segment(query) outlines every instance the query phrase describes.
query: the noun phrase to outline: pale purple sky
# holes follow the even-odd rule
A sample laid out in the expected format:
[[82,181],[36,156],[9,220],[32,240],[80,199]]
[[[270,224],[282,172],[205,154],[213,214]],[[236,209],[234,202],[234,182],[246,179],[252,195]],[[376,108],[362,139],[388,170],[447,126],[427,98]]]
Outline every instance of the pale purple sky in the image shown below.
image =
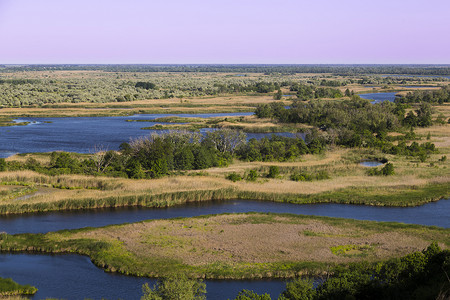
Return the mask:
[[375,1],[355,0],[148,0],[0,0],[0,63],[6,64],[23,63],[273,63],[287,64],[330,63],[427,63],[450,64],[450,0],[379,0]]

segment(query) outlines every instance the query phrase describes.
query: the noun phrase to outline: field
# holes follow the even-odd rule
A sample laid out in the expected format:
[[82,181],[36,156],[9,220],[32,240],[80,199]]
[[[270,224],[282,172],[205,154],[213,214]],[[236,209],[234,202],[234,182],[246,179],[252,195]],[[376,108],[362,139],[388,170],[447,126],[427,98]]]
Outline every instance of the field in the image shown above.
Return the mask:
[[[449,148],[441,147],[440,153],[432,154],[426,163],[413,158],[383,154],[376,150],[336,148],[320,155],[305,155],[299,161],[279,162],[248,162],[236,161],[227,167],[206,169],[201,171],[190,171],[180,172],[164,178],[135,180],[131,179],[74,175],[49,176],[30,171],[10,171],[0,173],[0,177],[2,184],[0,210],[1,214],[38,211],[132,205],[159,206],[168,206],[191,201],[205,201],[213,199],[230,199],[237,198],[302,203],[328,202],[399,206],[409,206],[418,205],[449,196],[450,161],[439,161],[442,156],[449,155]],[[368,168],[360,165],[360,161],[385,159],[395,165],[395,176],[367,176]],[[310,181],[291,181],[290,175],[299,171],[311,173],[326,171],[330,179]],[[243,175],[254,169],[259,175],[255,182],[243,180],[235,182],[225,179],[226,175],[234,172]],[[24,161],[32,157],[44,164],[49,163],[49,154],[28,154],[11,157],[7,161]],[[270,166],[279,166],[280,174],[276,179],[265,178]],[[449,136],[434,136],[432,141],[448,143]],[[448,125],[443,125],[444,129],[440,127],[427,128],[433,132],[445,132]]]
[[41,235],[24,234],[11,236],[4,234],[0,237],[0,250],[12,251],[73,252],[90,256],[94,263],[112,272],[118,272],[135,275],[157,277],[180,272],[185,273],[191,277],[212,278],[232,278],[291,277],[301,274],[322,274],[332,265],[363,261],[374,262],[402,256],[408,253],[424,249],[433,241],[438,241],[443,250],[450,247],[449,229],[392,223],[383,223],[308,216],[297,216],[285,214],[269,214],[249,213],[247,214],[229,214],[180,219],[158,220],[93,229],[91,228],[69,231],[63,231]]

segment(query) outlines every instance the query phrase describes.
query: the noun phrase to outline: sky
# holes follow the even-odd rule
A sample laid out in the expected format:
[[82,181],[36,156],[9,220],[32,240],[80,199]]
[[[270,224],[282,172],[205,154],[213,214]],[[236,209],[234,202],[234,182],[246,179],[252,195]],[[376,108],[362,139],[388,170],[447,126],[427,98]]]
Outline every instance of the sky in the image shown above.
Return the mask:
[[182,64],[408,64],[450,64],[450,0],[276,0],[63,0],[0,0],[0,64]]

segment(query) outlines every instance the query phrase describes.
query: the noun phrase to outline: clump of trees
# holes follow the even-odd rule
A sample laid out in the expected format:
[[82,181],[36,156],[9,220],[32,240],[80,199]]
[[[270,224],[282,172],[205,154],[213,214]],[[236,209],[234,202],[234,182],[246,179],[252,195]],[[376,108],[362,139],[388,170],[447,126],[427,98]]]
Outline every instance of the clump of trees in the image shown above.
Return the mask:
[[294,138],[273,135],[269,138],[265,137],[259,140],[254,139],[250,139],[247,143],[243,144],[237,149],[236,154],[239,159],[249,161],[286,161],[295,159],[305,154],[320,152],[323,150],[323,145],[319,143],[315,143],[307,145],[304,140],[298,137]]
[[157,282],[151,289],[148,284],[144,284],[142,288],[143,292],[143,297],[142,295],[141,300],[206,300],[206,284],[201,281],[188,279],[185,275],[177,274],[178,275],[173,275],[166,278],[160,279]]
[[403,103],[423,103],[423,102],[435,104],[441,104],[450,102],[450,86],[448,85],[436,90],[430,90],[426,91],[420,90],[416,90],[412,92],[407,92],[406,96],[400,97],[396,97],[396,102]]
[[[320,143],[319,148],[323,148],[325,144],[333,144],[351,147],[372,147],[382,149],[387,153],[409,155],[407,146],[394,146],[391,141],[398,138],[389,137],[387,133],[392,131],[405,130],[405,126],[411,128],[415,126],[430,126],[432,122],[432,108],[428,103],[424,103],[415,111],[410,111],[407,115],[405,104],[398,103],[384,102],[377,104],[372,104],[366,100],[355,98],[350,100],[338,101],[311,101],[307,103],[297,101],[288,109],[278,102],[259,105],[254,113],[261,118],[272,118],[284,123],[303,123],[315,126],[319,130],[312,130],[310,134],[311,139],[306,138],[306,143],[311,150],[315,144]],[[402,139],[414,139],[413,131],[404,135]],[[417,152],[414,145],[410,153]],[[431,145],[427,144],[427,150],[431,150]]]
[[296,91],[297,93],[297,98],[301,100],[305,100],[321,98],[338,98],[343,97],[343,96],[342,92],[338,89],[330,88],[316,87],[312,85],[309,85],[298,83],[294,84],[290,87],[291,92],[292,91]]

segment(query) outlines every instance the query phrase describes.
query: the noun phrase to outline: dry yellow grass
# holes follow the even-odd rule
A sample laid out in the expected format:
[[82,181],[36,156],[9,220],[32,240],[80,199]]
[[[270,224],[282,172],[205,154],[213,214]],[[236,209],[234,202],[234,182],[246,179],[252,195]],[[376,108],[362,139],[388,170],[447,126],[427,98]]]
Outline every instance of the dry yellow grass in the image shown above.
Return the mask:
[[[226,168],[211,168],[203,171],[203,176],[188,176],[184,175],[172,176],[159,179],[139,180],[75,175],[47,176],[28,171],[4,172],[0,173],[0,181],[5,182],[32,182],[39,187],[47,187],[45,193],[36,193],[34,196],[19,200],[11,199],[3,202],[4,204],[15,203],[38,203],[72,199],[101,199],[118,196],[155,195],[171,192],[178,192],[204,190],[215,190],[231,188],[237,191],[242,191],[287,194],[298,194],[309,195],[353,187],[358,188],[377,188],[381,194],[383,189],[416,185],[421,186],[431,183],[443,183],[450,182],[450,161],[439,162],[440,157],[447,154],[447,148],[441,149],[441,153],[431,155],[426,162],[420,163],[417,159],[399,156],[385,155],[394,165],[396,174],[388,177],[380,176],[367,176],[366,172],[368,168],[359,165],[358,161],[364,158],[364,150],[351,150],[337,148],[322,155],[305,155],[301,161],[281,162],[243,162],[237,161]],[[297,182],[289,180],[289,175],[296,170],[305,170],[310,173],[319,170],[326,170],[330,175],[330,179],[318,181],[303,181]],[[260,176],[256,182],[241,181],[235,182],[225,179],[226,175],[236,172],[242,175],[251,170],[257,170]],[[264,177],[271,165],[279,166],[282,171],[280,179],[268,179]],[[67,189],[51,188],[54,184],[77,189]],[[102,189],[90,189],[98,186]],[[357,155],[352,160],[348,158]],[[189,171],[193,174],[199,171]],[[429,165],[434,162],[434,166]]]
[[[333,254],[330,248],[341,245],[360,245],[373,247],[373,251],[369,251],[362,257],[369,261],[386,259],[403,255],[426,248],[430,242],[429,230],[424,228],[421,235],[417,229],[392,229],[388,230],[370,229],[359,226],[358,222],[348,221],[331,222],[307,217],[298,218],[290,216],[269,216],[262,214],[235,214],[177,220],[162,220],[96,229],[71,235],[66,238],[75,239],[84,239],[84,238],[114,242],[120,241],[126,251],[134,255],[143,261],[151,260],[156,257],[164,259],[175,259],[187,265],[197,266],[218,263],[232,264],[241,263],[270,263],[284,261],[306,261],[336,263],[345,263],[361,260],[361,256],[344,256]],[[443,241],[446,233],[441,233],[439,240]],[[447,248],[446,243],[440,243],[443,248]]]

